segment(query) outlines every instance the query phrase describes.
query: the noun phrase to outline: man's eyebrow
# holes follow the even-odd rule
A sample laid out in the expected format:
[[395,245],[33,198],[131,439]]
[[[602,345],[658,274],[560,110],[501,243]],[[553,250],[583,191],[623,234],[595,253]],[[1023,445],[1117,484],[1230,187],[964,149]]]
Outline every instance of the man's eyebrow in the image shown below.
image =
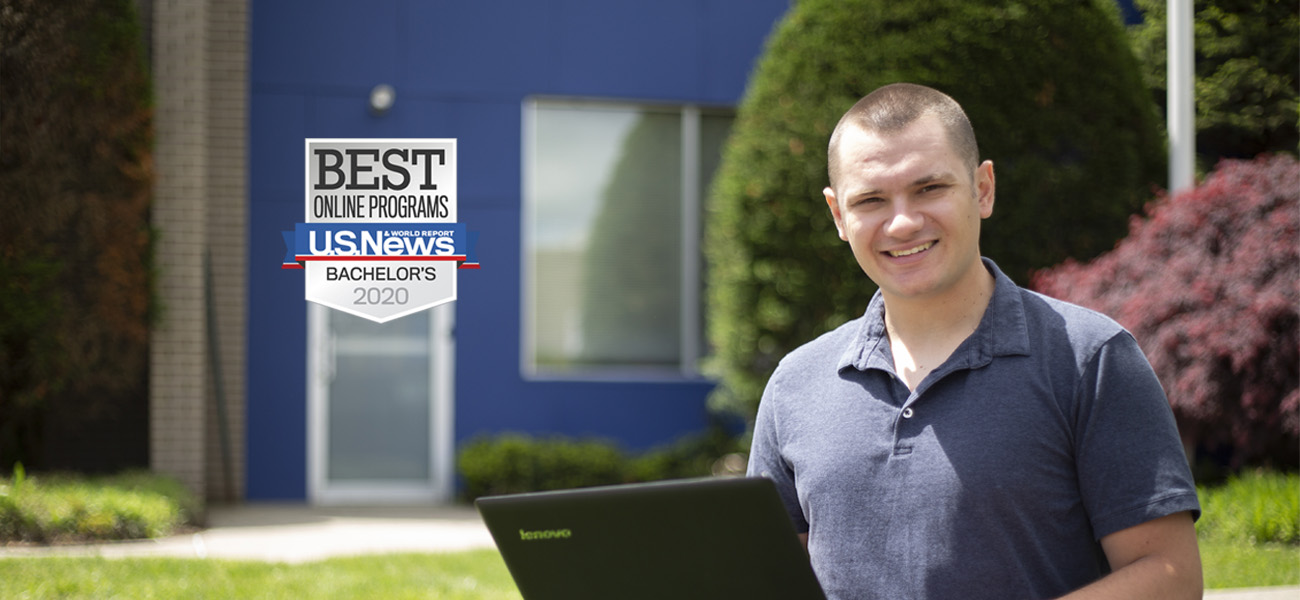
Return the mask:
[[944,172],[925,175],[913,181],[911,185],[915,187],[937,182],[942,182],[956,178],[951,173]]
[[[955,178],[951,173],[944,172],[926,174],[910,182],[909,187],[916,187],[938,182],[943,182],[951,180]],[[849,196],[856,197],[875,195],[882,193],[881,189],[869,188],[858,191],[854,191]]]

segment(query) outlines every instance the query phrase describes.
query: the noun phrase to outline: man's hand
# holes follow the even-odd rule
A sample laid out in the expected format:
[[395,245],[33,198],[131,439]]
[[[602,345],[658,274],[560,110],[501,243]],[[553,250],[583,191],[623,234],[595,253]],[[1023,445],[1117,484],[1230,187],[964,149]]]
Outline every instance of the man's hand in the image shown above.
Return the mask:
[[1180,512],[1113,533],[1102,538],[1100,543],[1112,569],[1111,574],[1088,586],[1066,596],[1062,600],[1110,599],[1122,598],[1129,599],[1201,599],[1203,591],[1201,564],[1195,529],[1190,513]]

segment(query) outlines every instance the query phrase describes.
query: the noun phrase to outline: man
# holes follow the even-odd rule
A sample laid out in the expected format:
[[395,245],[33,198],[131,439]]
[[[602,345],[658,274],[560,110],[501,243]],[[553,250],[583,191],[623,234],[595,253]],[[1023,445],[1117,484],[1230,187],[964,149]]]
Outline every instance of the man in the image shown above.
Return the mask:
[[978,252],[980,221],[993,213],[995,180],[992,162],[979,162],[974,134],[961,106],[941,92],[922,86],[894,83],[863,98],[844,115],[831,137],[825,198],[840,235],[878,291],[864,314],[787,355],[768,382],[757,417],[748,473],[774,479],[809,553],[815,571],[830,598],[1049,598],[1071,593],[1070,598],[1200,598],[1202,581],[1193,521],[1200,514],[1195,490],[1167,401],[1146,359],[1129,333],[1100,314],[1020,289]]

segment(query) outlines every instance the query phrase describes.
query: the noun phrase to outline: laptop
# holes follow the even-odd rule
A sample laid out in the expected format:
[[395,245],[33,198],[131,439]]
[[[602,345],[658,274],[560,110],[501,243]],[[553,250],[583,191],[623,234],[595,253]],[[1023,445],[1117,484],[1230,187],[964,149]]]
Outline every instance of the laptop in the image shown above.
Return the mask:
[[824,595],[772,482],[763,477],[680,480],[478,498],[475,502],[524,600],[643,599],[745,599],[824,600]]

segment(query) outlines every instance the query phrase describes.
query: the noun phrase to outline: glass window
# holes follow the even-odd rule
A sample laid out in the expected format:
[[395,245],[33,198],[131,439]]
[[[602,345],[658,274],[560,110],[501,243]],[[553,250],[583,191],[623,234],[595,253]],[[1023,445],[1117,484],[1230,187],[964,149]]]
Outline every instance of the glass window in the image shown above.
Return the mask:
[[531,374],[596,375],[643,370],[693,374],[702,349],[700,228],[701,206],[732,120],[726,112],[693,107],[534,100],[525,107],[524,282],[525,370]]

